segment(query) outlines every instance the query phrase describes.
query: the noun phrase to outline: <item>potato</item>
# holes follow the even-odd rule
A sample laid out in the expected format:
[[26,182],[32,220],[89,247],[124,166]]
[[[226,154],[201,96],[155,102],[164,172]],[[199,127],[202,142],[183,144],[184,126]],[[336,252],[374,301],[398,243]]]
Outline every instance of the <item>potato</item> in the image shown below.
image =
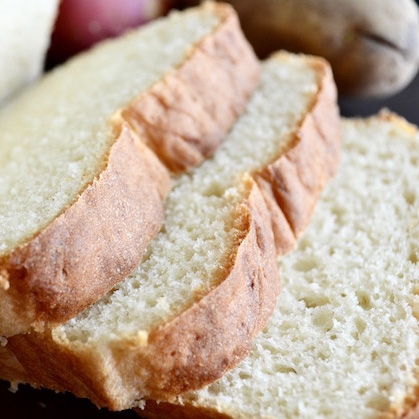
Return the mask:
[[52,38],[49,57],[51,62],[58,63],[106,38],[117,36],[126,30],[138,26],[167,13],[174,0],[61,0],[60,7]]
[[[415,75],[419,66],[419,14],[417,4],[412,0],[250,0],[229,0],[240,16],[244,32],[261,58],[278,49],[287,49],[291,51],[308,53],[323,56],[331,63],[339,90],[341,95],[364,97],[382,97],[392,95],[407,85]],[[185,5],[195,4],[199,1],[185,1]]]

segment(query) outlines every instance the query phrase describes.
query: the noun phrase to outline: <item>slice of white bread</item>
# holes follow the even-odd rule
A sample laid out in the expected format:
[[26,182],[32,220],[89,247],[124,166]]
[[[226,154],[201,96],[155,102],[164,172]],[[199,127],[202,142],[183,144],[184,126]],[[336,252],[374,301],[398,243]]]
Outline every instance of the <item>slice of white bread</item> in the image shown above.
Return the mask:
[[50,38],[58,9],[59,0],[1,0],[0,5],[0,25],[2,32],[2,39],[0,43],[0,105],[26,85],[41,75],[43,69],[46,52],[50,42]]
[[152,418],[314,418],[365,419],[418,417],[419,305],[419,134],[416,128],[394,114],[383,113],[373,118],[344,121],[342,161],[339,173],[327,187],[320,200],[311,224],[301,239],[297,250],[280,260],[283,290],[276,309],[268,325],[255,341],[251,355],[241,365],[214,384],[200,391],[188,393],[179,402],[185,406],[146,403],[150,412],[138,411],[141,416]]
[[81,397],[89,398],[97,405],[117,410],[137,405],[144,398],[170,398],[189,389],[197,388],[220,377],[248,354],[255,334],[264,327],[274,307],[280,288],[277,266],[277,254],[291,250],[311,217],[319,194],[338,166],[340,145],[340,123],[334,83],[329,65],[322,59],[280,53],[264,64],[261,82],[246,111],[213,157],[191,172],[176,179],[174,188],[167,198],[165,223],[162,230],[151,243],[144,259],[137,269],[103,299],[67,323],[44,332],[10,337],[0,352],[0,378],[63,391],[68,390]]
[[229,5],[207,3],[202,7],[172,14],[120,38],[105,42],[54,70],[2,110],[0,118],[0,335],[7,336],[27,330],[31,326],[39,328],[46,322],[57,323],[67,320],[105,294],[113,285],[121,280],[139,263],[150,240],[160,229],[163,216],[163,199],[171,185],[170,172],[178,172],[196,165],[213,152],[244,108],[259,81],[260,65],[242,34],[236,15]]

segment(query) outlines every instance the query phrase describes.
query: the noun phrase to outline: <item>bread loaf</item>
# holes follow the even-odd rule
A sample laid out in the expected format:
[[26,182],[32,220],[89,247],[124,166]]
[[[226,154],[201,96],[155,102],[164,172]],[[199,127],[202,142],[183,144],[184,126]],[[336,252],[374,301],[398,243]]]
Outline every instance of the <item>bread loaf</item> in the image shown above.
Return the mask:
[[321,59],[280,53],[264,63],[261,83],[243,115],[213,157],[191,172],[177,178],[167,199],[165,223],[162,230],[151,243],[143,260],[137,269],[100,301],[63,325],[38,333],[12,336],[0,351],[0,378],[65,391],[90,399],[97,405],[119,410],[137,405],[145,398],[171,399],[178,394],[211,382],[220,377],[248,354],[254,337],[265,325],[274,307],[280,287],[276,262],[277,255],[291,250],[311,217],[317,198],[328,179],[334,174],[339,161],[340,130],[335,87],[329,66]]
[[311,224],[301,239],[297,250],[281,259],[279,264],[283,282],[283,290],[274,314],[267,326],[254,343],[251,356],[216,383],[202,390],[186,394],[175,405],[147,403],[145,411],[138,411],[141,416],[151,418],[309,418],[369,419],[378,418],[418,418],[418,374],[419,340],[418,325],[419,195],[417,187],[419,179],[419,135],[417,129],[395,114],[382,113],[367,119],[344,120],[343,125],[343,146],[341,167],[335,179],[329,184],[320,200]]
[[44,62],[59,4],[59,0],[2,0],[0,6],[0,26],[2,30],[2,40],[0,44],[0,104],[2,105],[22,88],[39,77],[43,70]]
[[8,336],[50,323],[60,323],[70,318],[105,294],[113,285],[121,280],[139,263],[150,240],[160,229],[163,216],[162,201],[171,185],[170,174],[183,171],[199,163],[214,151],[245,106],[259,79],[259,64],[240,30],[236,15],[229,6],[208,3],[203,6],[156,21],[120,38],[105,42],[53,71],[7,106],[0,115],[0,335]]

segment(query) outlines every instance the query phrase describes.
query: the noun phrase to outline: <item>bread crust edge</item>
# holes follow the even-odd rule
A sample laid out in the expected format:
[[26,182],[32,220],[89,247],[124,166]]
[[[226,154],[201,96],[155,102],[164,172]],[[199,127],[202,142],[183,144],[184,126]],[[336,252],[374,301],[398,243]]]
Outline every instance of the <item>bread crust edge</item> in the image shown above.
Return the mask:
[[[198,164],[208,155],[213,153],[238,116],[244,109],[259,80],[260,64],[242,33],[236,14],[230,6],[208,2],[205,6],[221,17],[218,26],[191,48],[183,62],[148,90],[109,118],[115,135],[105,167],[80,195],[77,200],[37,235],[0,260],[0,335],[8,336],[61,323],[71,318],[101,297],[139,264],[149,242],[159,230],[163,221],[163,199],[171,187],[170,170],[186,170]],[[171,143],[173,164],[170,168],[161,164],[151,150],[158,152],[158,147],[151,145],[160,139],[156,131]],[[198,120],[204,117],[207,123],[193,133],[204,140],[199,143],[191,143],[186,150],[183,145],[190,119]],[[160,118],[157,125],[139,116],[138,101],[142,112],[147,114],[147,106],[153,111],[164,110],[168,115],[166,120]],[[215,89],[212,82],[185,86],[185,79],[192,77],[198,82],[206,73],[215,73],[213,80],[222,81],[223,85]],[[216,118],[212,118],[221,90],[225,102]],[[188,160],[186,165],[174,164],[189,153],[197,156]],[[164,90],[167,102],[151,103]],[[205,106],[197,106],[199,97],[207,97]],[[176,131],[176,126],[182,126],[182,135],[170,135]],[[167,106],[175,108],[176,119],[168,111]],[[241,74],[236,82],[230,82],[236,74]],[[160,152],[159,159],[170,165]],[[161,127],[163,123],[167,125],[163,135]],[[180,89],[183,100],[179,101]]]
[[[173,400],[180,393],[199,388],[219,378],[249,353],[253,338],[266,323],[275,305],[280,286],[277,269],[277,248],[272,227],[271,211],[254,175],[245,179],[248,195],[239,208],[246,231],[232,253],[234,262],[222,282],[198,302],[168,323],[143,335],[93,349],[80,342],[70,342],[53,330],[42,334],[19,335],[11,338],[5,350],[10,350],[21,364],[26,375],[32,378],[31,384],[61,391],[70,391],[80,397],[87,397],[99,406],[115,410],[125,409],[138,405],[142,399]],[[300,187],[298,191],[312,196],[307,201],[315,203],[327,179],[335,173],[340,148],[339,115],[335,99],[336,91],[326,63],[314,58],[310,65],[318,65],[326,71],[319,71],[319,90],[308,112],[297,127],[297,131],[303,130],[286,153],[288,157],[301,141],[325,144],[319,159],[315,159],[314,182],[317,186],[312,188]],[[314,204],[308,207],[308,211],[300,226],[308,222],[314,210]],[[301,147],[298,153],[311,153],[310,147]],[[319,122],[334,127],[322,127],[319,132]],[[302,164],[305,159],[294,159],[295,164]],[[315,115],[316,123],[305,123]],[[307,199],[297,199],[296,204],[305,203]]]

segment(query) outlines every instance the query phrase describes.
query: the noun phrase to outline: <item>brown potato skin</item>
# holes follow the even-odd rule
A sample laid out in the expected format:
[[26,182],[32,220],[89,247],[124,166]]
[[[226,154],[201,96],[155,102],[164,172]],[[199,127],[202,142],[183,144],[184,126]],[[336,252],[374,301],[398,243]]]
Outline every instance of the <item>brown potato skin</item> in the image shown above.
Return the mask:
[[[419,13],[417,4],[412,0],[259,0],[255,2],[251,0],[228,0],[238,12],[244,32],[260,57],[264,58],[275,50],[282,49],[322,56],[331,63],[340,95],[369,98],[380,98],[393,95],[408,85],[419,69]],[[189,6],[200,1],[194,0],[183,0],[183,6]]]

